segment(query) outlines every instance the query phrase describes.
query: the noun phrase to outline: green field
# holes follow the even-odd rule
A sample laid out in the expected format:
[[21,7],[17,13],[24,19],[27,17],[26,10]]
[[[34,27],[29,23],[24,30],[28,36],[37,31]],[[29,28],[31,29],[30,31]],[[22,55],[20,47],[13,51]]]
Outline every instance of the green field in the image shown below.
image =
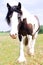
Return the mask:
[[26,48],[28,47],[25,47],[24,52],[25,50],[25,56],[27,60],[27,62],[25,63],[18,63],[17,60],[19,56],[19,43],[18,39],[14,39],[14,41],[9,35],[9,33],[0,33],[0,65],[43,65],[43,34],[39,34],[37,40],[36,39],[35,50],[35,55],[33,56],[28,55],[27,53],[27,49]]

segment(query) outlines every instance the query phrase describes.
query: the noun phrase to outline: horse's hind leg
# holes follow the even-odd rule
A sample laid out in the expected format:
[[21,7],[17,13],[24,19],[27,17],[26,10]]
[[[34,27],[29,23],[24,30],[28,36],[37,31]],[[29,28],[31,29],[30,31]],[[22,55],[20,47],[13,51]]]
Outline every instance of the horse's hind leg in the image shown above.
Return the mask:
[[31,46],[32,40],[32,36],[30,35],[28,35],[28,54],[32,55],[32,46],[31,48],[32,44]]
[[34,55],[34,48],[35,50],[34,46],[35,48],[35,43],[38,33],[37,31],[33,38],[30,36],[29,38],[28,47],[28,51],[30,55]]
[[38,33],[37,31],[32,39],[31,47],[32,51],[33,56],[35,52],[35,50],[34,52],[35,48],[35,44]]

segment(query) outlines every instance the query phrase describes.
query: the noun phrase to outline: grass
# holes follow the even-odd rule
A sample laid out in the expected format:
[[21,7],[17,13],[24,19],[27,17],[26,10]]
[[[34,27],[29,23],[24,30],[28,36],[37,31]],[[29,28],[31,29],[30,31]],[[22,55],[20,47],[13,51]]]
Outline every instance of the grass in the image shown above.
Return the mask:
[[27,50],[26,49],[28,47],[25,47],[25,58],[26,56],[27,62],[25,63],[21,63],[19,64],[17,61],[17,60],[19,56],[19,43],[18,39],[15,39],[15,40],[10,37],[9,34],[10,33],[0,33],[0,65],[39,65],[43,65],[43,34],[39,34],[37,40],[36,39],[35,50],[35,56],[34,57],[27,54]]

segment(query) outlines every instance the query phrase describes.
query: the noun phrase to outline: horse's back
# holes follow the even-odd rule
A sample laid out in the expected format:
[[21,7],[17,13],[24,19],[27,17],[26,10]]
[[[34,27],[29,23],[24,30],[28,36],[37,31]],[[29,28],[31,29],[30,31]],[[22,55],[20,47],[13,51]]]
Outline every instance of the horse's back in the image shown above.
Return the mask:
[[[33,31],[34,33],[33,34],[36,32],[39,26],[39,21],[37,19],[38,17],[26,11],[24,12],[23,13],[23,17],[21,18],[26,18],[28,24],[31,23],[33,27]],[[36,19],[36,17],[37,17],[37,18]]]

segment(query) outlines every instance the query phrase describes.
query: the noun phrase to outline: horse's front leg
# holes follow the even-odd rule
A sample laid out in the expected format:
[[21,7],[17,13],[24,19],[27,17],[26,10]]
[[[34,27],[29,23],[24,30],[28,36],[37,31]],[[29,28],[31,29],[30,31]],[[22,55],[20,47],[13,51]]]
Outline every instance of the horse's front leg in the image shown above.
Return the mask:
[[20,34],[19,36],[20,46],[20,55],[18,59],[18,62],[25,62],[26,60],[24,54],[24,47],[23,40],[24,36],[23,38]]

